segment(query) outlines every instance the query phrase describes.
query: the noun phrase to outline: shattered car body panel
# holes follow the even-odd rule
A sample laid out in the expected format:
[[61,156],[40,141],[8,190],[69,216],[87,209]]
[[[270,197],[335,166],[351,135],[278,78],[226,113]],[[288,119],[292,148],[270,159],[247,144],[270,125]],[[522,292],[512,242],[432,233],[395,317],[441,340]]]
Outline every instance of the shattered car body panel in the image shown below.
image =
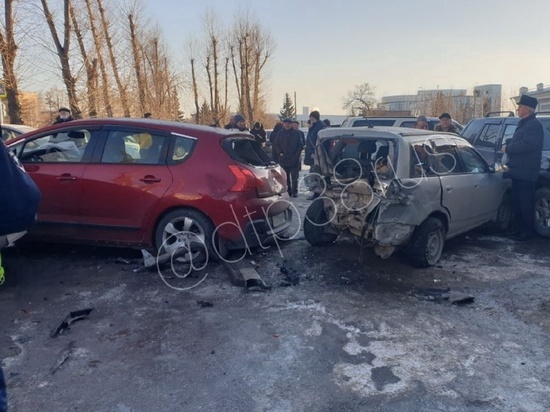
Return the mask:
[[[416,230],[430,217],[438,218],[443,228],[445,240],[496,218],[496,214],[500,203],[509,186],[509,182],[496,174],[463,139],[443,133],[391,128],[352,128],[335,130],[327,129],[320,132],[316,150],[316,163],[311,184],[322,200],[327,223],[324,227],[324,233],[341,234],[348,233],[359,238],[362,244],[374,246],[377,254],[383,257],[389,257],[397,247],[404,246],[411,241]],[[485,195],[483,205],[476,207],[473,202],[480,181],[484,182]],[[473,160],[460,160],[470,155]]]

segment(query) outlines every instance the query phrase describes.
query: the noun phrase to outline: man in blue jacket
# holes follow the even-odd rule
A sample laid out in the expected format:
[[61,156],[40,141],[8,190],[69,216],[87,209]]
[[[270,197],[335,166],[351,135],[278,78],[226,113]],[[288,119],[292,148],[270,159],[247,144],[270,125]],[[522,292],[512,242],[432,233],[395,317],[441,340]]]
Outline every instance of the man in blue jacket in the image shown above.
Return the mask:
[[536,183],[539,177],[542,154],[544,134],[542,124],[535,116],[535,110],[538,104],[538,100],[532,96],[522,95],[518,104],[518,115],[521,119],[511,140],[502,146],[501,150],[509,156],[508,164],[509,170],[506,176],[512,179],[512,206],[514,215],[511,236],[514,240],[528,240],[535,235],[534,225],[535,197]]

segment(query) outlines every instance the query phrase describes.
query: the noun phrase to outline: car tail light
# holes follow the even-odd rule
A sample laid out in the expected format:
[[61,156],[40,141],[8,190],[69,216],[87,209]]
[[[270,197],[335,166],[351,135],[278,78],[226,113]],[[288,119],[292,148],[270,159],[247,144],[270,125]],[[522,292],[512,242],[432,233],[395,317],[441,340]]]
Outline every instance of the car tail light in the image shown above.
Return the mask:
[[249,170],[235,165],[230,165],[229,167],[236,179],[236,181],[230,191],[243,192],[252,190],[256,188],[256,178],[253,173]]

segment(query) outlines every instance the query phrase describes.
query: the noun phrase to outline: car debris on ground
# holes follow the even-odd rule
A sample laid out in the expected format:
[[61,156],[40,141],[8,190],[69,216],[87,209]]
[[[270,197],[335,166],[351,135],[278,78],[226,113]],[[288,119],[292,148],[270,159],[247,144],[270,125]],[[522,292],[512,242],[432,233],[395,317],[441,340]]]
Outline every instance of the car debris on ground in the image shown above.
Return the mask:
[[52,332],[51,337],[54,338],[63,332],[70,329],[70,326],[73,322],[84,319],[89,316],[89,315],[93,310],[93,308],[81,309],[83,310],[72,311],[66,316],[58,327]]

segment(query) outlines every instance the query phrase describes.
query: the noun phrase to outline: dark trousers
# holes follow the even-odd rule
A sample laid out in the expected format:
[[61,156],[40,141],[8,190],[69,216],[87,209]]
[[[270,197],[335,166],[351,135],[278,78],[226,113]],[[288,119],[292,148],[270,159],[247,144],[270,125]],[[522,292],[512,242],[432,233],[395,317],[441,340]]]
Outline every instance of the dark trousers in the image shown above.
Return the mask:
[[528,236],[532,236],[535,235],[534,224],[535,200],[536,182],[522,180],[516,179],[512,179],[512,188],[511,192],[512,208],[514,216],[512,227],[515,231],[518,231]]
[[296,195],[298,192],[298,181],[300,165],[297,165],[293,166],[282,166],[285,171],[287,175],[287,186],[289,195]]

